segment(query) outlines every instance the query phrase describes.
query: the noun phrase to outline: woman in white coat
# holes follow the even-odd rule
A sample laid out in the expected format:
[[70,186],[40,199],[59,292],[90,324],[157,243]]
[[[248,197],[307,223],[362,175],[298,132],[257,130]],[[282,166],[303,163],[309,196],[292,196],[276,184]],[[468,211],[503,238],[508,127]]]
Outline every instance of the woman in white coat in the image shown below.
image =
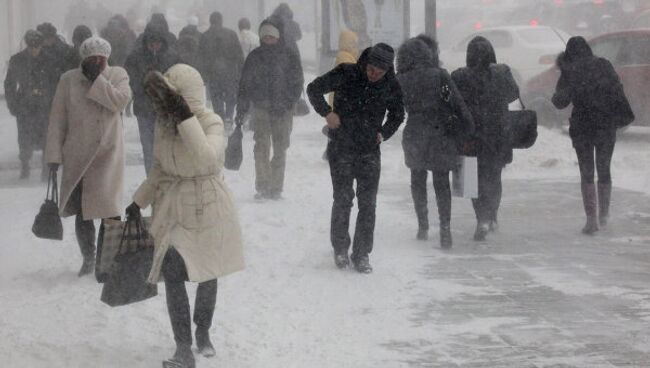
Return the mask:
[[198,282],[193,320],[196,324],[196,342],[200,353],[205,356],[216,355],[209,336],[217,293],[217,278],[244,269],[240,226],[232,197],[222,178],[224,154],[223,122],[216,114],[205,108],[205,86],[199,73],[189,65],[177,64],[168,70],[164,77],[159,72],[151,72],[145,80],[145,89],[157,111],[158,117],[155,130],[153,166],[148,178],[139,187],[133,197],[134,202],[127,209],[127,214],[138,216],[141,209],[153,204],[153,217],[150,232],[155,241],[154,259],[149,281],[153,283],[158,282],[162,273],[165,283],[168,310],[177,347],[173,358],[164,363],[171,367],[194,367],[189,302],[184,281]]

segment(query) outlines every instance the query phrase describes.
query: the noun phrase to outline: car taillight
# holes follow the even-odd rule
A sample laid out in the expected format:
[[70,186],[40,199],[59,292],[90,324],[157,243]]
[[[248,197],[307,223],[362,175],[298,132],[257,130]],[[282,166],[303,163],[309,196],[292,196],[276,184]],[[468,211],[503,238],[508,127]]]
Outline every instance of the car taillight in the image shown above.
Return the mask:
[[537,27],[539,25],[539,21],[537,19],[534,19],[530,20],[529,24],[534,27]]
[[483,26],[482,22],[478,21],[480,22],[476,22],[474,26],[475,29],[478,30],[482,29],[483,27]]

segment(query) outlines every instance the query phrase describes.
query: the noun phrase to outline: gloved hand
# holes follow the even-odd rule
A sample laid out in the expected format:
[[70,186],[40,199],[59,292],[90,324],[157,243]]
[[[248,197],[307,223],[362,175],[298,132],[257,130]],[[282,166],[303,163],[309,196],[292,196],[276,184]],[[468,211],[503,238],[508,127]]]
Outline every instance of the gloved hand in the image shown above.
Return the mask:
[[132,202],[126,209],[125,211],[127,216],[127,218],[133,219],[137,219],[141,218],[141,216],[140,207],[134,202]]
[[60,164],[58,163],[50,163],[48,164],[50,171],[57,172]]
[[161,73],[153,71],[148,73],[144,81],[146,93],[149,95],[153,102],[159,109],[163,111],[177,124],[179,124],[188,119],[194,115],[184,98],[178,93],[170,88]]
[[105,62],[104,58],[92,58],[92,57],[84,60],[81,65],[82,73],[89,81],[94,82],[101,73],[105,67]]

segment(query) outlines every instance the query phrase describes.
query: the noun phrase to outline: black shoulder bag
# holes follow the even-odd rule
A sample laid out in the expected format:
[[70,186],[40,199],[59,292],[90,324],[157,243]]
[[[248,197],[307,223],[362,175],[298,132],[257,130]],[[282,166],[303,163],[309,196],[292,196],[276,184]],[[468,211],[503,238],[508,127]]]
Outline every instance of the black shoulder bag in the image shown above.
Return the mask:
[[57,172],[53,170],[50,170],[47,190],[45,202],[42,205],[39,212],[36,216],[32,227],[32,231],[35,236],[42,239],[61,240],[63,239],[63,229],[58,206],[59,203],[57,177]]

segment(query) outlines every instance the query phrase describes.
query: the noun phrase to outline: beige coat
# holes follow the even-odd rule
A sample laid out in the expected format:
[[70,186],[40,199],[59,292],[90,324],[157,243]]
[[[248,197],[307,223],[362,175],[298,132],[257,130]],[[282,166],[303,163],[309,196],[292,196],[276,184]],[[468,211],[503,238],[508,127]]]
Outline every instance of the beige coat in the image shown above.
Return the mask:
[[69,71],[62,75],[53,101],[49,122],[45,155],[46,162],[62,164],[63,169],[61,182],[60,209],[62,216],[70,216],[76,213],[66,213],[66,206],[75,187],[83,178],[82,212],[84,219],[98,219],[119,216],[122,212],[123,174],[124,169],[123,128],[121,113],[132,97],[127,72],[119,67],[107,67],[93,84],[83,75],[80,68]]
[[154,145],[154,162],[149,176],[136,191],[133,199],[142,209],[153,203],[153,217],[150,231],[155,241],[154,263],[149,278],[152,283],[160,280],[160,271],[164,257],[171,245],[181,254],[185,263],[190,281],[199,282],[211,280],[244,269],[244,261],[240,226],[231,193],[224,183],[221,171],[224,163],[223,121],[205,106],[205,87],[199,73],[188,65],[177,64],[165,74],[168,83],[184,97],[195,116],[180,123],[177,134],[158,122],[156,126]]

